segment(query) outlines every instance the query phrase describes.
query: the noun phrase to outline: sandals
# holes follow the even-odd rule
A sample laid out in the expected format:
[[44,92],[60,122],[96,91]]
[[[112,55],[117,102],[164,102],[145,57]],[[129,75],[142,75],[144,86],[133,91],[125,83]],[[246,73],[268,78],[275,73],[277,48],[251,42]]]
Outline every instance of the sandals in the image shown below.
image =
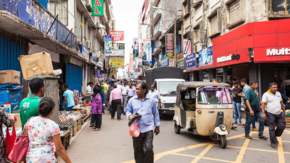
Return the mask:
[[96,129],[93,130],[95,131],[100,131],[100,128],[96,128]]
[[263,136],[265,135],[259,136],[259,139],[265,140],[269,139],[265,136]]
[[250,139],[252,139],[252,137],[248,135],[246,136],[245,137],[245,138]]

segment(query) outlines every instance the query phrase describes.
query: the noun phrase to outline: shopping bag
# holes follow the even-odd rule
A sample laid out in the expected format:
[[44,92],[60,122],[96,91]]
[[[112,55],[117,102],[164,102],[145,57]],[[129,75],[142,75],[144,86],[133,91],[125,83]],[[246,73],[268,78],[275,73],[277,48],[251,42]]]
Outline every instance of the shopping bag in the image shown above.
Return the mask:
[[129,128],[129,132],[130,136],[135,137],[139,137],[140,133],[140,131],[138,127],[134,121],[130,126]]
[[16,140],[16,132],[15,127],[13,122],[12,133],[10,136],[9,129],[7,126],[6,132],[5,147],[5,157],[10,161],[12,161],[8,159],[8,155],[10,154],[13,149],[15,140]]
[[27,127],[28,122],[33,118],[33,117],[27,121],[23,131],[22,135],[17,137],[14,143],[14,146],[12,150],[8,156],[8,160],[15,162],[25,161],[26,157],[27,149],[28,151],[29,141]]

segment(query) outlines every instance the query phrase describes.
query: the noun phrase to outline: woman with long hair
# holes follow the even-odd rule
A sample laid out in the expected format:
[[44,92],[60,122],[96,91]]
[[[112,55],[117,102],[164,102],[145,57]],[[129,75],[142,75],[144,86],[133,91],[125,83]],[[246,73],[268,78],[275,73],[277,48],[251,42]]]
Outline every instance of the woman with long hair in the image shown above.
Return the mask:
[[93,89],[94,93],[93,99],[92,102],[91,111],[91,115],[92,113],[95,120],[95,125],[94,129],[95,131],[99,131],[101,126],[100,127],[101,123],[102,108],[102,104],[101,91],[102,91],[100,86],[96,85],[95,85]]

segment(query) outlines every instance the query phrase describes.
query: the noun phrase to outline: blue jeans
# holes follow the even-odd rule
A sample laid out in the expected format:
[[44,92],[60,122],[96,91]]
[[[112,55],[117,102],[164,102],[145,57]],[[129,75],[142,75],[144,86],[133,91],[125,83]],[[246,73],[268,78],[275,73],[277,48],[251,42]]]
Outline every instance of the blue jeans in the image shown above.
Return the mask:
[[73,106],[69,107],[68,108],[67,106],[66,111],[73,111],[72,108],[73,110]]
[[[248,136],[250,133],[250,126],[252,122],[252,115],[251,115],[249,110],[247,110],[245,111],[246,115],[246,119],[245,130],[245,136]],[[263,135],[264,127],[264,119],[262,117],[262,112],[260,111],[258,112],[254,112],[255,117],[256,116],[260,123],[259,126],[259,136],[262,136]]]
[[255,123],[257,119],[257,117],[256,116],[252,116],[252,129],[256,129]]
[[242,114],[241,113],[241,103],[237,103],[233,101],[234,109],[235,113],[234,111],[234,120],[236,124],[237,122],[237,118],[239,118],[239,123],[241,123]]

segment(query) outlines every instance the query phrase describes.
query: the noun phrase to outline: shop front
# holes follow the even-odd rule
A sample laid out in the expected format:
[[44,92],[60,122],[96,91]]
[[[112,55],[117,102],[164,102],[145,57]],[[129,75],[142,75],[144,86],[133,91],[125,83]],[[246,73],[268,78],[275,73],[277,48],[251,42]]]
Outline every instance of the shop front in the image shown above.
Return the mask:
[[83,70],[83,62],[80,60],[73,57],[67,57],[66,70],[66,78],[65,82],[68,86],[69,84],[69,89],[73,91],[76,90],[79,92],[82,92]]

